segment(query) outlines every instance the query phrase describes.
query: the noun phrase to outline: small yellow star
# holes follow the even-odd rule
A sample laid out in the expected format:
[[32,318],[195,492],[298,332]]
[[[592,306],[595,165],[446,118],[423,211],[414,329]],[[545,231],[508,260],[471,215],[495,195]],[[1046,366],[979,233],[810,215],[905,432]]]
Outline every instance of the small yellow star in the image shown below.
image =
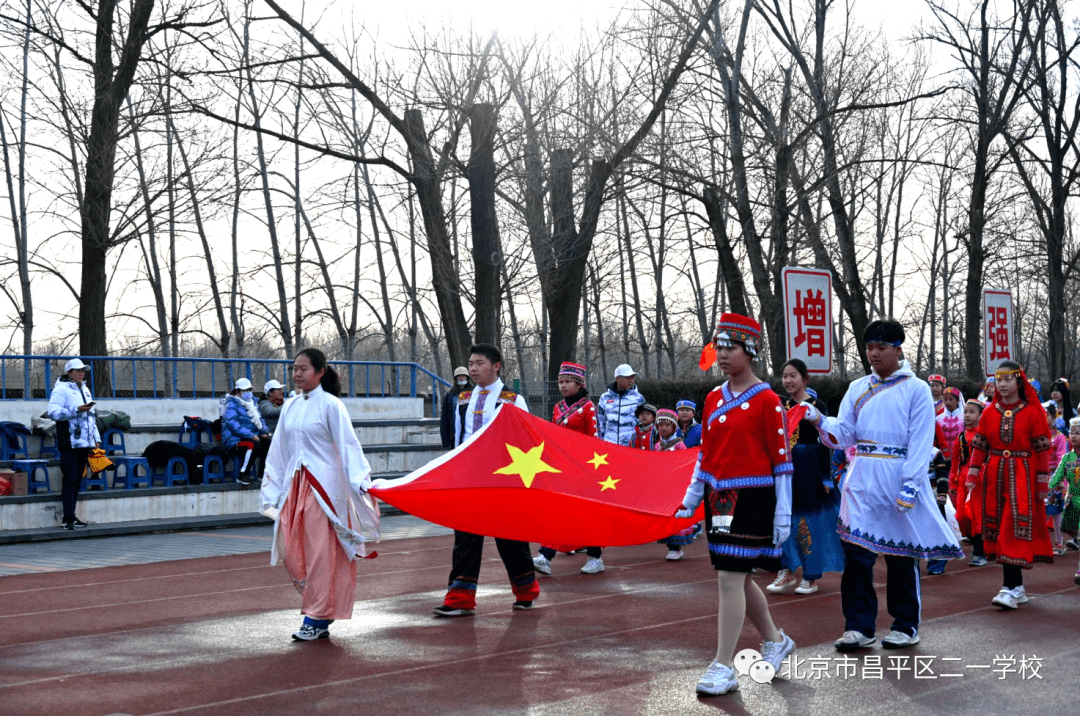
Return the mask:
[[505,444],[512,461],[510,464],[495,470],[493,474],[517,475],[521,477],[526,488],[530,487],[537,473],[544,472],[560,473],[560,471],[543,462],[542,458],[545,442],[530,449],[527,453],[512,445]]
[[598,483],[601,487],[601,492],[607,489],[615,490],[617,481],[618,482],[622,480],[618,479],[614,479],[609,476],[606,480]]
[[602,465],[608,465],[607,458],[609,454],[604,454],[602,455],[594,452],[594,458],[586,463],[594,465],[594,469],[598,469]]

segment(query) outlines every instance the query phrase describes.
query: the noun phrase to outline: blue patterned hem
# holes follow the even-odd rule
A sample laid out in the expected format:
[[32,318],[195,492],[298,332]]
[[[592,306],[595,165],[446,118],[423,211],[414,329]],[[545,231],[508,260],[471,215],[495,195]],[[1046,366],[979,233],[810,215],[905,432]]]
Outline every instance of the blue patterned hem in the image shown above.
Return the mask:
[[725,543],[716,543],[710,542],[709,547],[710,553],[720,556],[752,559],[761,557],[770,558],[779,558],[782,553],[782,548],[778,546],[773,545],[758,547],[749,547]]
[[785,461],[787,462],[780,463],[774,466],[773,473],[774,476],[778,476],[784,474],[793,474],[794,469],[792,461]]
[[905,542],[896,543],[889,540],[883,540],[870,535],[864,535],[858,530],[852,530],[840,521],[837,527],[837,532],[842,540],[881,554],[922,559],[961,559],[965,556],[963,550],[951,545],[941,545],[930,547],[926,547]]
[[718,491],[732,489],[760,487],[771,487],[775,484],[773,475],[743,476],[719,479],[713,475],[700,469],[694,479],[706,483],[711,488]]
[[477,589],[477,581],[456,579],[449,586],[449,590],[466,591],[470,591],[475,592]]

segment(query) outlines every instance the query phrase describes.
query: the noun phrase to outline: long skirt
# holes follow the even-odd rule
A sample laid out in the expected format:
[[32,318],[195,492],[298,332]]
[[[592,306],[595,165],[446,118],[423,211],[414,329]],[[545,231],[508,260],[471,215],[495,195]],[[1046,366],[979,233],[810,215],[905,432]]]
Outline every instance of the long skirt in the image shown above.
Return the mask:
[[355,596],[356,576],[356,562],[349,560],[340,543],[306,476],[302,469],[295,475],[289,493],[280,511],[281,553],[286,569],[302,598],[301,613],[314,619],[331,620],[351,618]]
[[804,579],[815,580],[827,572],[843,572],[845,563],[842,542],[836,530],[840,504],[839,490],[833,489],[816,510],[793,511],[791,521],[791,535],[782,545],[781,567],[792,570],[802,567]]
[[1063,531],[1072,534],[1076,534],[1080,525],[1080,508],[1077,507],[1070,497],[1066,505],[1063,515],[1061,527]]

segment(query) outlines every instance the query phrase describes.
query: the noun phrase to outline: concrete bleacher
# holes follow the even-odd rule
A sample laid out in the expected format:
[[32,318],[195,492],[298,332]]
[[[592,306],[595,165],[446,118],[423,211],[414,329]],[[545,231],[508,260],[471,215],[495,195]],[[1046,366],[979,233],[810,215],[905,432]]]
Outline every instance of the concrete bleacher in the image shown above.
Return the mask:
[[[129,489],[122,488],[82,491],[77,515],[93,525],[153,520],[202,519],[220,517],[227,523],[229,516],[248,521],[260,508],[258,486],[248,487],[233,482]],[[440,440],[438,419],[424,417],[424,400],[420,398],[345,398],[345,402],[375,478],[392,478],[404,475],[445,452]],[[124,433],[127,455],[139,455],[151,443],[158,440],[177,441],[184,416],[194,415],[210,419],[217,417],[218,399],[142,399],[138,400],[100,400],[97,407],[102,410],[119,410],[131,415],[132,427]],[[58,527],[61,519],[59,459],[49,460],[50,492],[19,496],[0,497],[0,533]],[[29,424],[31,416],[43,413],[46,401],[0,401],[0,418]],[[29,436],[28,445],[31,459],[40,455],[41,437]],[[0,462],[0,467],[10,467],[10,462]]]

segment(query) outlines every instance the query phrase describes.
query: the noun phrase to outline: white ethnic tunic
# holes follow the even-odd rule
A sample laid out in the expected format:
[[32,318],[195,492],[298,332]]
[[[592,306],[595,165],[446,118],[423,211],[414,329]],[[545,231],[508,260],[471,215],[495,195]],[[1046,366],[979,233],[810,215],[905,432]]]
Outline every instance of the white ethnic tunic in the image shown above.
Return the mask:
[[[928,559],[963,558],[963,553],[955,536],[941,515],[929,483],[928,471],[934,447],[935,409],[929,385],[917,377],[905,360],[898,370],[883,381],[875,373],[852,382],[843,400],[837,417],[822,417],[817,426],[823,443],[831,448],[845,449],[855,445],[856,453],[843,484],[841,505],[837,530],[843,540],[881,554]],[[913,508],[905,513],[899,511],[897,500],[902,487],[916,492]]]

